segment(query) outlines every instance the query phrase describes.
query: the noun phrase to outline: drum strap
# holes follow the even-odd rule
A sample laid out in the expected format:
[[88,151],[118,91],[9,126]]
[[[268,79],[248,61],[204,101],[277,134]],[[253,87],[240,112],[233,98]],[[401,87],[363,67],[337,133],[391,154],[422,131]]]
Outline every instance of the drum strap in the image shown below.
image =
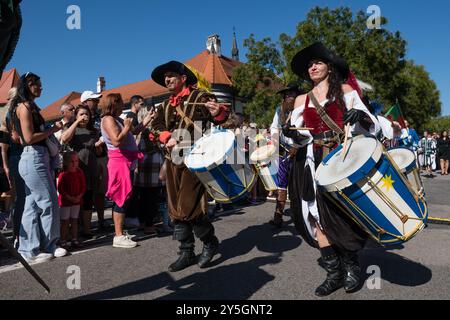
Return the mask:
[[195,124],[189,117],[187,117],[183,110],[179,107],[181,106],[177,106],[176,109],[179,115],[181,116],[182,120],[183,121],[184,121],[187,127],[191,126],[192,125],[196,131],[202,132],[202,130],[196,125]]
[[342,135],[344,134],[343,130],[332,120],[326,112],[325,108],[321,106],[319,102],[317,100],[314,95],[311,90],[308,94],[308,96],[315,107],[317,111],[317,112],[321,118],[329,128],[337,133],[337,134]]

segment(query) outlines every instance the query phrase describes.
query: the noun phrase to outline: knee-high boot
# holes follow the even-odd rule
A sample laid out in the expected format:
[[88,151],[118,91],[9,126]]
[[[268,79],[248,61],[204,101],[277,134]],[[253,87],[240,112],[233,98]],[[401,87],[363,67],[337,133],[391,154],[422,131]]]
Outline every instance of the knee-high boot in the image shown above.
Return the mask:
[[327,277],[325,281],[316,289],[315,294],[320,297],[329,295],[340,288],[343,287],[345,274],[341,261],[340,257],[336,251],[331,247],[322,248],[321,251],[322,257],[321,261],[321,265],[327,272]]
[[347,293],[351,293],[360,287],[361,281],[361,269],[359,264],[359,260],[357,252],[350,251],[344,250],[340,250],[341,260],[346,273],[344,281],[344,288]]
[[174,240],[180,241],[180,250],[178,259],[173,263],[169,267],[169,271],[174,272],[180,271],[196,263],[196,259],[194,249],[195,240],[194,237],[191,224],[186,222],[174,222],[174,232],[173,236]]
[[271,224],[277,227],[282,227],[284,210],[286,204],[287,198],[287,190],[278,189],[278,194],[276,208],[273,220],[270,221],[270,225]]
[[203,216],[194,222],[193,226],[195,234],[203,243],[203,249],[198,261],[198,265],[202,268],[206,268],[212,260],[214,256],[218,253],[219,244],[219,240],[215,235],[215,231],[213,226],[207,216]]

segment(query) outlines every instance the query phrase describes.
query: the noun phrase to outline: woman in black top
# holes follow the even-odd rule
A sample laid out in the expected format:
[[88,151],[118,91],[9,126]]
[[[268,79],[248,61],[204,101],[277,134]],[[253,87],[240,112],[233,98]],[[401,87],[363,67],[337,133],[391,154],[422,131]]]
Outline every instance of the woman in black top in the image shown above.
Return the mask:
[[28,73],[21,77],[18,86],[18,94],[13,100],[9,111],[12,119],[13,129],[18,132],[24,147],[19,164],[19,172],[25,182],[26,201],[21,222],[19,246],[19,251],[26,260],[33,262],[46,261],[54,257],[60,257],[66,255],[67,251],[57,246],[60,236],[60,220],[57,194],[51,171],[49,150],[46,141],[49,136],[61,129],[62,123],[58,122],[51,128],[45,129],[44,120],[34,100],[41,96],[42,88],[40,79],[36,74]]
[[441,175],[448,175],[450,155],[450,140],[448,136],[448,132],[444,130],[441,135],[441,138],[437,140],[438,158],[440,162],[441,171]]

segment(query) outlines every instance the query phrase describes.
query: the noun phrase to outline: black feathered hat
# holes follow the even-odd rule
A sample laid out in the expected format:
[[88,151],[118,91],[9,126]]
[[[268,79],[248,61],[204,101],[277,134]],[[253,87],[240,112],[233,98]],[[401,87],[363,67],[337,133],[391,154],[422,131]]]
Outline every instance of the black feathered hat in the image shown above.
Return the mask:
[[155,82],[164,87],[166,87],[165,80],[165,74],[168,72],[174,72],[181,75],[186,75],[187,79],[186,83],[188,86],[193,85],[197,83],[197,78],[193,72],[186,66],[184,64],[177,61],[171,61],[167,63],[159,66],[154,69],[151,75],[151,77]]
[[343,79],[347,79],[350,70],[348,65],[346,61],[342,58],[334,54],[329,50],[320,42],[317,42],[303,49],[296,54],[292,60],[291,64],[291,68],[293,72],[299,76],[304,79],[309,79],[308,68],[309,64],[313,59],[317,59],[322,60],[333,65],[341,75]]

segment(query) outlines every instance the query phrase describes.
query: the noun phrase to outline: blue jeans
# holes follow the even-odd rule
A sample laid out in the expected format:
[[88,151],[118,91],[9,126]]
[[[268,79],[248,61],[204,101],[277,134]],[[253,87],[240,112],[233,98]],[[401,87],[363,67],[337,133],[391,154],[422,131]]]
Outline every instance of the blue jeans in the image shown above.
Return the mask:
[[13,181],[15,190],[15,196],[13,214],[13,222],[14,236],[19,236],[21,221],[24,208],[25,200],[25,185],[24,181],[20,175],[18,167],[21,156],[19,155],[17,156],[15,155],[10,157],[8,162],[10,171],[10,175]]
[[24,209],[21,223],[19,245],[19,251],[24,257],[29,258],[37,255],[41,252],[54,253],[60,237],[60,219],[57,193],[51,174],[49,155],[47,148],[43,146],[26,146],[22,154],[19,164],[19,172],[25,182],[25,192],[26,196]]

